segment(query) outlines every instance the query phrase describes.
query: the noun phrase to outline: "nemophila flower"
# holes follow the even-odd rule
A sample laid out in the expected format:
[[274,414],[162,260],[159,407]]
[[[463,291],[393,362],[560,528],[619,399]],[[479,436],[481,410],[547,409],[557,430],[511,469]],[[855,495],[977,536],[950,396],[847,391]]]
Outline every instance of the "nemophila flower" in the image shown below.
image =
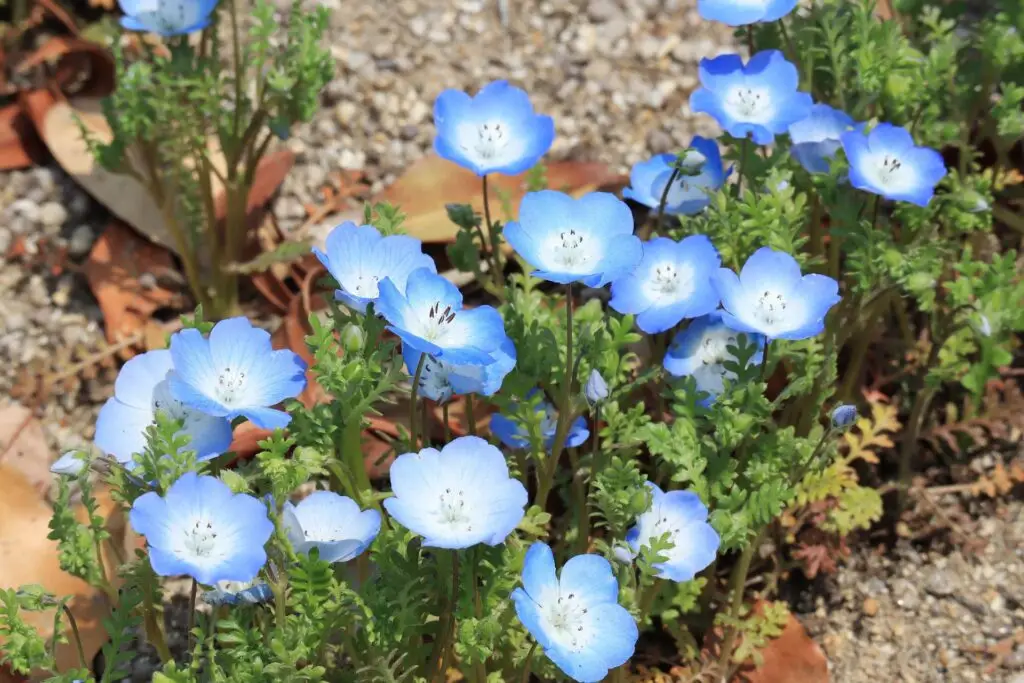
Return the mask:
[[435,101],[434,116],[437,133],[434,142],[434,149],[441,157],[454,162],[482,176],[492,173],[515,175],[532,168],[552,145],[555,133],[554,123],[551,117],[535,113],[528,94],[500,79],[487,85],[473,97],[459,90],[449,89],[442,92]]
[[[499,390],[506,375],[516,366],[516,350],[511,340],[506,337],[499,349],[492,353],[492,361],[484,365],[474,364],[464,364],[456,365],[428,355],[421,372],[417,391],[418,395],[440,403],[445,403],[455,395],[463,395],[474,393],[484,396],[491,396]],[[420,360],[423,354],[407,344],[403,344],[402,354],[409,374],[414,377]]]
[[892,200],[905,201],[921,206],[926,206],[932,198],[936,184],[946,175],[947,171],[941,154],[933,149],[915,146],[912,136],[903,128],[882,122],[867,134],[860,131],[850,131],[842,134],[841,143],[848,160],[850,183],[856,188],[879,195]]
[[202,594],[203,601],[213,606],[230,605],[253,605],[267,602],[273,597],[273,593],[269,585],[264,582],[256,582],[220,581],[214,590],[206,591]]
[[50,466],[50,472],[54,474],[69,476],[77,476],[87,464],[87,458],[79,451],[68,451]]
[[609,389],[607,383],[601,375],[596,369],[592,369],[584,388],[584,394],[586,398],[591,404],[595,404],[607,398],[609,394]]
[[[723,320],[720,312],[714,312],[706,316],[694,320],[683,330],[677,334],[670,345],[663,362],[667,371],[675,377],[692,376],[699,391],[709,395],[700,401],[703,406],[710,405],[724,390],[724,380],[735,380],[736,374],[725,367],[725,363],[736,363],[737,359],[728,347],[738,347],[738,339],[741,333],[729,327]],[[759,334],[747,334],[747,344],[756,344],[758,349],[749,362],[757,365],[763,360],[764,336]]]
[[377,310],[389,323],[389,329],[401,338],[405,346],[453,364],[488,364],[494,361],[494,353],[501,349],[507,338],[501,316],[493,307],[486,305],[464,310],[462,295],[456,286],[443,277],[425,269],[420,269],[409,275],[404,295],[389,279],[381,282]]
[[728,326],[739,331],[763,334],[769,339],[799,340],[815,336],[823,331],[825,317],[830,308],[840,301],[837,282],[832,278],[818,274],[802,275],[798,263],[791,255],[765,247],[756,251],[745,263],[739,275],[723,267],[712,277],[721,297],[724,310],[723,319]]
[[104,453],[127,465],[132,463],[134,455],[144,452],[146,444],[146,429],[155,423],[156,411],[162,411],[170,418],[182,421],[182,432],[190,438],[187,450],[193,450],[200,461],[216,457],[228,449],[232,440],[231,423],[226,417],[208,414],[177,399],[172,390],[174,364],[171,351],[165,350],[154,350],[132,358],[122,367],[115,381],[114,394],[101,408],[96,424],[95,445]]
[[649,334],[658,333],[670,329],[683,319],[698,317],[718,308],[719,297],[710,279],[720,265],[720,257],[708,237],[703,235],[692,235],[678,242],[664,237],[655,238],[643,244],[643,256],[638,266],[630,273],[614,281],[611,288],[612,296],[609,306],[622,314],[635,314],[638,327]]
[[699,76],[702,87],[692,93],[690,100],[691,110],[712,115],[724,130],[734,137],[741,138],[749,136],[758,144],[771,144],[776,134],[785,133],[791,124],[804,118],[810,113],[812,102],[811,96],[797,90],[799,79],[796,67],[785,59],[782,52],[775,50],[757,52],[745,66],[739,55],[729,54],[700,61]]
[[410,273],[422,267],[436,273],[436,265],[431,257],[422,253],[421,241],[406,235],[394,235],[382,237],[376,228],[368,225],[358,226],[351,222],[345,222],[332,230],[327,238],[324,251],[314,247],[313,252],[338,283],[340,287],[335,293],[335,298],[356,311],[364,312],[368,304],[376,301],[379,295],[379,282],[386,278],[390,279],[399,291],[405,291],[407,279]]
[[741,26],[756,23],[764,23],[776,21],[790,13],[796,6],[798,0],[756,0],[752,1],[722,0],[698,0],[698,10],[701,17],[706,20],[722,22],[730,26]]
[[188,472],[171,485],[163,497],[153,491],[145,493],[134,502],[129,514],[130,523],[135,531],[146,538],[151,565],[159,576],[187,575],[206,585],[213,585],[221,581],[252,581],[264,565],[267,558],[264,548],[274,529],[274,523],[268,518],[266,505],[258,499],[245,494],[234,494],[227,485],[216,478]]
[[120,21],[123,27],[130,30],[156,33],[165,37],[189,34],[205,28],[210,22],[218,0],[117,0],[124,15]]
[[858,417],[858,411],[856,406],[848,404],[841,404],[833,409],[830,418],[833,429],[846,429],[854,425]]
[[217,322],[207,339],[197,329],[186,329],[170,337],[170,352],[174,365],[174,371],[169,380],[171,395],[183,404],[212,416],[231,418],[244,416],[262,429],[284,428],[291,418],[287,413],[269,407],[296,396],[306,387],[305,364],[298,355],[288,350],[273,350],[268,332],[253,326],[244,316]]
[[480,543],[494,546],[502,543],[512,533],[523,517],[528,498],[526,489],[519,481],[511,478],[503,453],[480,437],[464,436],[451,441],[439,451],[431,448],[399,456],[390,467],[390,479],[394,496],[383,501],[384,507],[397,522],[424,538],[423,545],[451,549],[467,548]]
[[612,194],[595,192],[578,199],[557,191],[545,190],[526,194],[520,206],[519,221],[508,223],[504,229],[504,238],[519,254],[536,269],[532,274],[537,277],[554,282],[566,284],[578,281],[590,287],[599,287],[631,271],[642,257],[640,241],[633,233],[634,226],[632,214],[628,206]]
[[665,213],[671,215],[693,215],[705,209],[710,201],[709,193],[721,187],[728,173],[723,166],[720,151],[715,141],[694,135],[690,148],[685,151],[680,165],[688,172],[678,174],[669,189],[668,194],[664,195],[666,185],[673,174],[673,166],[678,156],[673,154],[659,154],[646,161],[635,164],[630,171],[630,186],[623,190],[623,196],[654,209],[659,208],[663,194],[666,200]]
[[636,623],[628,611],[618,603],[619,586],[609,562],[602,557],[592,554],[577,555],[566,562],[557,574],[553,553],[547,544],[536,542],[526,552],[522,576],[523,587],[515,589],[511,595],[519,619],[555,665],[573,680],[588,683],[603,680],[610,669],[623,665],[633,654],[639,634]]
[[855,124],[853,119],[845,113],[824,104],[815,104],[807,117],[790,125],[788,130],[792,144],[791,152],[795,159],[810,173],[828,173],[831,161],[841,146],[840,138],[842,134],[852,129]]
[[361,510],[353,499],[328,491],[315,491],[296,505],[286,501],[282,511],[282,521],[287,533],[289,540],[297,553],[306,554],[313,548],[317,548],[320,559],[330,563],[349,561],[364,552],[378,534],[381,523],[380,513],[375,510]]
[[650,546],[653,540],[668,534],[668,539],[672,544],[672,549],[662,553],[668,560],[653,565],[663,579],[679,582],[689,581],[715,559],[720,542],[719,536],[707,521],[708,511],[697,494],[691,491],[676,491],[664,492],[655,484],[647,482],[652,495],[651,508],[637,519],[637,525],[627,532],[626,539],[634,553],[638,554],[643,547]]
[[[499,413],[492,413],[490,420],[490,432],[509,448],[527,448],[530,444],[529,432],[526,427]],[[552,447],[557,429],[558,413],[551,403],[545,400],[537,405],[536,412],[541,413],[540,433],[545,447]],[[579,416],[570,424],[565,447],[572,448],[581,445],[588,439],[590,435],[585,418]],[[532,396],[538,391],[534,389],[527,394],[527,398]]]

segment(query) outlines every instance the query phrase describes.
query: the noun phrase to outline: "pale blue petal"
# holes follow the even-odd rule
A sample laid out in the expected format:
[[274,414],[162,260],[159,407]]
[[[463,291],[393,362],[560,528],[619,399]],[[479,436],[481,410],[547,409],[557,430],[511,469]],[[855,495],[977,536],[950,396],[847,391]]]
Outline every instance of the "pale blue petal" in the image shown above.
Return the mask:
[[585,418],[581,416],[575,419],[570,426],[566,441],[565,447],[572,448],[579,446],[586,442],[590,435]]
[[791,255],[785,252],[774,250],[768,247],[762,247],[753,253],[745,263],[740,272],[740,284],[749,297],[765,289],[787,294],[800,283],[802,277],[799,265]]
[[541,616],[537,603],[521,588],[516,588],[511,594],[510,599],[513,601],[518,618],[529,633],[533,636],[540,646],[546,650],[552,646],[552,642],[545,629],[546,620]]
[[491,433],[507,446],[511,448],[524,448],[530,445],[526,432],[515,422],[509,418],[499,413],[495,413],[491,415],[489,426]]
[[585,605],[589,607],[607,603],[617,603],[619,587],[610,563],[603,557],[593,554],[583,554],[571,558],[562,567],[559,578],[562,595],[572,594]]

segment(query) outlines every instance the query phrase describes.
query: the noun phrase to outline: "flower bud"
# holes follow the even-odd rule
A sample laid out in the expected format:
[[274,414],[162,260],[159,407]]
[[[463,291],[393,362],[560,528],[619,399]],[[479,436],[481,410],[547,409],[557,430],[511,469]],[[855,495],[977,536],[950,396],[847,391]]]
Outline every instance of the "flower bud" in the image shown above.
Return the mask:
[[592,405],[606,399],[609,394],[608,385],[600,374],[596,369],[592,369],[589,377],[585,385],[584,392],[586,398]]
[[831,416],[831,422],[834,429],[847,429],[855,423],[858,417],[858,412],[856,406],[848,404],[842,404],[833,409]]
[[72,450],[62,455],[57,461],[52,464],[50,469],[51,473],[61,475],[74,476],[78,475],[86,464],[86,461],[79,457],[80,452]]
[[342,330],[340,337],[342,348],[348,353],[354,354],[362,351],[365,345],[365,332],[360,326],[353,323],[348,323]]

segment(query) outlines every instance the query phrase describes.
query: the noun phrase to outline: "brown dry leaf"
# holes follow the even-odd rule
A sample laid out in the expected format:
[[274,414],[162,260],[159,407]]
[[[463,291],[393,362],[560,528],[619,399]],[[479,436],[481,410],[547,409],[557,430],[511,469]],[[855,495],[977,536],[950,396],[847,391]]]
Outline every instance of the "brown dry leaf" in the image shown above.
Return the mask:
[[742,671],[733,679],[734,683],[830,683],[827,658],[818,644],[809,637],[803,626],[791,613],[788,622],[780,636],[772,641],[760,652],[763,657],[763,665],[756,670]]
[[[17,471],[0,462],[0,588],[11,588],[28,584],[39,584],[56,596],[73,596],[69,605],[76,618],[87,659],[91,660],[108,639],[100,621],[110,613],[105,595],[84,582],[65,573],[60,569],[56,542],[47,538],[52,511],[30,482]],[[50,612],[25,614],[26,619],[47,639],[52,635],[53,616]],[[57,646],[58,669],[65,670],[77,666],[75,646],[69,642]],[[111,527],[112,538],[123,544],[125,536],[123,519],[118,516]],[[98,494],[101,512],[109,516],[115,507],[108,495]],[[108,567],[113,568],[112,556],[107,555]],[[32,680],[45,680],[47,676],[37,675]]]
[[39,421],[33,417],[32,411],[15,402],[0,408],[0,465],[11,471],[15,471],[27,481],[40,497],[46,497],[53,479],[49,469],[54,459]]
[[83,267],[83,271],[104,315],[106,336],[110,344],[144,330],[156,309],[176,305],[181,295],[160,284],[177,273],[170,253],[144,239],[120,221],[113,220],[99,237]]
[[[481,179],[477,175],[435,155],[430,155],[415,163],[374,201],[385,201],[399,206],[406,215],[404,226],[408,233],[426,242],[442,243],[454,241],[459,228],[448,219],[446,208],[447,203],[472,204],[476,211],[483,212]],[[625,176],[614,173],[605,163],[566,161],[552,163],[547,167],[548,187],[578,196],[600,189],[619,189],[627,183]],[[500,195],[507,194],[513,212],[517,212],[520,200],[525,193],[524,175],[515,176],[492,175],[488,177],[490,204],[493,219],[505,221],[516,218],[505,214]]]

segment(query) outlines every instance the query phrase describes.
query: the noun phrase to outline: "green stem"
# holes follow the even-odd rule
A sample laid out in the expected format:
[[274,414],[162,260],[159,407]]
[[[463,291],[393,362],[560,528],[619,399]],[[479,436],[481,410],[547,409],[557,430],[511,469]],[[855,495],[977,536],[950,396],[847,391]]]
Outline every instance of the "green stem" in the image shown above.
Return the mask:
[[586,554],[589,543],[590,526],[587,505],[587,489],[580,466],[578,454],[576,448],[570,448],[568,451],[572,468],[572,495],[578,527],[575,554]]
[[444,437],[446,443],[451,440],[450,415],[449,414],[449,405],[446,401],[442,407],[443,420],[444,424]]
[[801,67],[799,55],[796,47],[787,30],[783,19],[780,19],[777,23],[784,42],[791,56],[792,62],[797,68],[798,73],[805,73]]
[[[729,591],[731,599],[728,615],[734,620],[738,619],[743,603],[744,589],[754,555],[764,532],[763,528],[745,549],[741,555],[730,576]],[[719,671],[724,672],[729,671],[729,665],[732,655],[737,635],[735,627],[729,626],[726,631],[719,659]]]
[[476,424],[473,394],[467,394],[466,399],[466,410],[467,430],[470,435],[476,435]]
[[[152,599],[152,594],[155,589],[151,582],[155,579],[151,569],[145,572],[143,590],[143,619],[147,640],[157,652],[163,664],[174,660],[167,644],[163,629],[158,619],[157,609]],[[104,677],[106,680],[106,671]]]
[[482,185],[484,216],[484,220],[487,228],[486,233],[489,239],[482,246],[486,251],[493,272],[492,277],[496,291],[500,293],[504,293],[505,285],[501,253],[493,238],[493,225],[489,206],[488,175],[483,175],[482,180]]
[[[669,177],[668,181],[662,191],[654,223],[654,229],[657,230],[661,225],[663,220],[669,193],[673,183],[677,180],[681,172],[679,164],[682,162],[682,158],[678,158]],[[649,236],[650,230],[648,229],[643,237]]]
[[189,603],[187,634],[188,652],[190,658],[192,656],[195,643],[193,631],[195,627],[195,612],[198,588],[198,584],[195,578],[192,578]]
[[747,169],[751,141],[749,135],[745,135],[741,142],[740,158],[738,171],[737,190],[737,197],[742,198],[742,191]]
[[927,412],[935,395],[936,391],[935,387],[926,387],[916,394],[901,444],[899,466],[898,497],[898,509],[901,513],[905,509],[912,475],[912,462]]
[[366,492],[372,492],[372,487],[363,457],[362,448],[362,418],[357,415],[350,415],[349,420],[344,426],[342,432],[342,458],[350,473],[350,477],[356,500],[365,505],[368,498],[373,498]]
[[770,338],[766,338],[764,347],[761,371],[761,381],[767,381],[768,376],[767,371],[769,360],[771,340]]
[[573,302],[572,283],[567,283],[566,288],[566,362],[559,413],[552,449],[544,468],[537,468],[539,477],[537,498],[535,503],[544,509],[554,480],[558,462],[568,436],[568,431],[575,414],[572,408],[573,360]]
[[410,418],[409,422],[410,444],[411,451],[416,451],[418,438],[417,433],[418,418],[416,409],[418,389],[427,358],[427,353],[421,353],[414,375],[410,391]]
[[[484,548],[480,545],[476,545],[472,552],[472,586],[474,606],[474,617],[479,620],[483,618],[483,603],[479,584],[481,556]],[[486,672],[485,661],[479,661],[474,666],[474,677],[478,683],[486,683],[487,676]]]
[[522,672],[520,679],[521,683],[529,683],[532,661],[539,643],[534,642],[531,646],[524,660]]
[[452,564],[452,575],[451,592],[447,599],[439,624],[439,629],[432,659],[435,663],[431,666],[434,676],[435,683],[444,683],[449,651],[453,645],[452,641],[455,628],[455,621],[454,614],[458,600],[459,574],[459,556],[457,550],[453,550],[451,554]]
[[640,615],[640,620],[641,624],[650,614],[650,611],[653,606],[655,601],[663,586],[663,582],[655,578],[655,581],[642,592],[638,607]]
[[[74,615],[66,603],[61,602],[61,607],[68,620],[68,622],[71,628],[81,669],[90,669],[86,659],[79,629]],[[56,635],[53,640],[56,642]]]

